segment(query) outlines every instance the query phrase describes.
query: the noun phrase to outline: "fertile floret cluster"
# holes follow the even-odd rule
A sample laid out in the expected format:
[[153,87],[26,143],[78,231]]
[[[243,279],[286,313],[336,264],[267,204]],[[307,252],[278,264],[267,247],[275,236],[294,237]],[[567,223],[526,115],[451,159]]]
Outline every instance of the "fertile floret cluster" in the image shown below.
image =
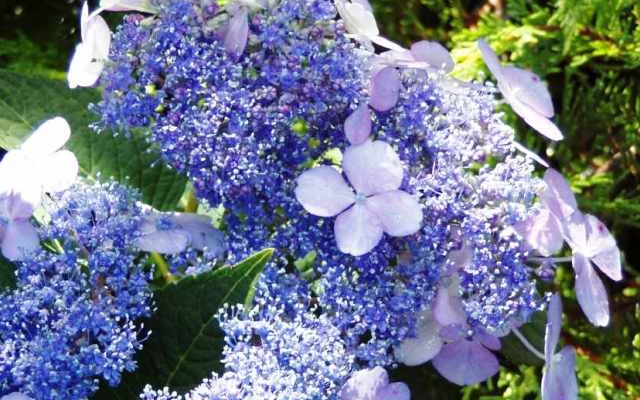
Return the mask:
[[137,203],[138,195],[114,183],[90,185],[77,184],[64,192],[52,195],[44,204],[51,217],[50,224],[41,230],[41,238],[51,250],[40,249],[26,257],[17,266],[17,289],[0,294],[0,393],[19,391],[38,399],[84,399],[97,389],[100,377],[111,385],[117,385],[123,372],[135,369],[134,355],[146,335],[137,320],[151,314],[151,294],[148,284],[149,278],[132,245],[139,235],[142,213]]

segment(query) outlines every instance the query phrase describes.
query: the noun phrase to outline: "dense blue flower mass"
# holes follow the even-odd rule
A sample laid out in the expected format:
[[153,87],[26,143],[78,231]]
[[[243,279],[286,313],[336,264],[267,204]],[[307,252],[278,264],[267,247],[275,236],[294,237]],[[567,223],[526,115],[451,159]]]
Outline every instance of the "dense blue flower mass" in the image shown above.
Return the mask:
[[83,399],[96,391],[100,377],[111,385],[117,385],[123,372],[135,369],[134,354],[140,347],[145,335],[137,320],[151,314],[151,294],[148,284],[150,276],[144,269],[132,245],[138,235],[141,213],[135,193],[113,183],[89,185],[79,184],[60,194],[52,195],[46,205],[51,217],[51,223],[41,231],[41,236],[55,251],[40,250],[19,263],[17,273],[17,289],[0,294],[0,395],[18,391],[38,399]]
[[[519,236],[508,234],[508,227],[529,217],[539,183],[532,175],[532,163],[514,148],[513,132],[495,111],[494,88],[483,84],[459,82],[437,69],[417,69],[391,65],[401,77],[397,103],[390,110],[371,109],[372,136],[393,146],[406,170],[400,189],[417,197],[423,207],[422,229],[416,234],[403,237],[385,237],[371,252],[359,258],[344,254],[336,248],[333,222],[307,213],[293,195],[298,175],[314,164],[340,164],[341,150],[348,144],[342,123],[360,105],[370,102],[372,74],[379,70],[372,46],[345,37],[345,26],[330,0],[280,1],[250,11],[247,49],[240,56],[226,50],[223,41],[227,11],[188,0],[173,0],[158,4],[158,14],[148,18],[128,16],[115,34],[109,63],[101,81],[105,90],[102,102],[95,107],[102,119],[96,126],[125,132],[138,127],[150,127],[149,140],[158,145],[167,164],[191,177],[197,194],[212,205],[223,204],[231,257],[236,259],[270,245],[294,259],[316,252],[315,270],[319,273],[319,301],[360,360],[373,365],[394,363],[392,347],[415,333],[417,314],[431,305],[443,274],[449,273],[447,254],[466,240],[475,250],[471,263],[462,268],[460,290],[470,326],[496,334],[507,332],[514,323],[519,324],[542,305],[525,262],[527,254]],[[452,230],[460,230],[464,239],[455,239]]]

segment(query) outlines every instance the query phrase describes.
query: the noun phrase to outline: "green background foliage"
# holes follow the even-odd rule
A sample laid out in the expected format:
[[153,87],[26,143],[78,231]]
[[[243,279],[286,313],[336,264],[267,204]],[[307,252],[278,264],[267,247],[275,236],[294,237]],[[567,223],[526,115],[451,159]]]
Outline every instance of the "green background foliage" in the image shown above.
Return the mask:
[[[636,0],[372,0],[383,34],[405,45],[420,39],[439,40],[451,51],[457,64],[454,75],[461,79],[490,79],[474,43],[481,36],[488,41],[504,61],[535,71],[548,83],[557,113],[556,121],[567,138],[559,143],[550,143],[521,122],[506,106],[505,115],[516,129],[520,141],[547,158],[553,166],[569,178],[582,209],[599,216],[611,228],[623,251],[625,279],[621,284],[607,281],[613,314],[612,323],[607,329],[590,327],[578,307],[572,292],[573,274],[570,267],[561,267],[554,283],[547,288],[561,292],[565,300],[565,328],[562,342],[577,347],[580,396],[585,399],[640,399],[640,245],[640,148],[640,3]],[[163,209],[174,209],[184,189],[184,179],[161,167],[144,170],[158,156],[147,152],[143,140],[95,136],[86,127],[94,118],[87,110],[88,103],[97,97],[94,90],[67,91],[63,82],[68,61],[76,41],[79,0],[3,0],[0,5],[0,70],[0,118],[0,148],[10,148],[41,121],[58,113],[68,118],[77,137],[68,145],[78,156],[84,175],[93,179],[100,169],[103,177],[113,176],[141,189],[146,202]],[[512,338],[506,338],[501,356],[504,365],[499,375],[485,383],[462,389],[439,378],[429,364],[418,368],[399,368],[393,372],[394,378],[409,382],[415,399],[538,399],[541,368]],[[186,287],[192,296],[183,301],[198,301],[197,292],[212,299],[190,322],[201,320],[202,315],[211,313],[220,294],[195,289],[212,276],[203,276],[202,281],[193,279],[159,291],[159,313],[151,322],[162,331],[174,317],[169,305],[183,300],[175,294]],[[523,330],[539,348],[543,315]],[[0,289],[11,283],[10,265],[0,259]],[[224,291],[224,277],[217,277],[211,287]],[[148,381],[160,384],[164,376],[158,375]],[[247,294],[244,290],[237,293],[239,302]],[[109,15],[111,23],[117,23],[118,15]],[[124,379],[138,386],[135,376]],[[102,398],[110,398],[108,392],[101,392]],[[167,335],[163,340],[174,340],[175,336]],[[122,159],[132,164],[122,165]]]

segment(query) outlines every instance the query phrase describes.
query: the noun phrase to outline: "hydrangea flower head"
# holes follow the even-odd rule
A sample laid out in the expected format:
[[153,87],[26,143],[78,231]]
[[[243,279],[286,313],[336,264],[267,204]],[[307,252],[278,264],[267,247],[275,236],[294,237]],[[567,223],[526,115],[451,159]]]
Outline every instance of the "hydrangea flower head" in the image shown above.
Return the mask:
[[377,245],[384,233],[394,236],[405,236],[413,234],[420,229],[422,221],[422,210],[417,200],[406,192],[399,189],[403,179],[403,166],[397,154],[387,143],[380,141],[369,141],[361,145],[349,147],[344,153],[342,166],[353,190],[344,180],[337,170],[329,166],[320,166],[305,172],[297,179],[296,196],[299,202],[312,214],[324,217],[337,216],[334,226],[336,240],[339,250],[357,257],[367,253]]

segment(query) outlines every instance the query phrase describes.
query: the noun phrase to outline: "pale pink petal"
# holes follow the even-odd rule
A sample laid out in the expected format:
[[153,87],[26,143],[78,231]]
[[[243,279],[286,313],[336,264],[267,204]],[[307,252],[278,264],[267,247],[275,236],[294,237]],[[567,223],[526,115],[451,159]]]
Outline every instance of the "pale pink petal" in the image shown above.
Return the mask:
[[224,39],[224,46],[229,54],[238,57],[244,52],[248,41],[249,29],[248,11],[242,8],[239,12],[232,16],[229,21]]
[[545,331],[545,353],[546,362],[549,363],[555,351],[560,337],[561,328],[562,306],[560,295],[556,293],[551,298],[548,306],[547,315],[547,321]]
[[541,198],[542,202],[562,221],[572,215],[578,208],[576,199],[569,185],[562,175],[557,171],[553,169],[548,169],[544,175],[544,181],[546,185],[545,191],[542,193]]
[[39,156],[51,154],[63,147],[70,137],[71,129],[67,121],[61,117],[55,117],[44,122],[24,141],[20,148],[31,156]]
[[403,340],[394,350],[394,354],[397,361],[409,366],[415,366],[423,364],[432,359],[440,350],[443,344],[443,341],[439,334],[440,327],[430,311],[420,313],[416,331],[416,337],[409,337]]
[[309,213],[323,217],[331,217],[336,215],[351,205],[355,200],[355,196],[352,190],[346,183],[341,175],[335,168],[328,166],[320,166],[306,171],[298,177],[295,192],[296,198]]
[[382,69],[373,76],[372,81],[371,94],[369,104],[375,109],[382,112],[387,111],[394,107],[397,104],[401,87],[401,81],[399,72],[395,67],[391,66]]
[[575,270],[576,276],[575,288],[577,299],[583,311],[591,323],[596,326],[607,326],[610,320],[609,313],[609,304],[606,290],[602,282],[586,257],[578,253],[573,255],[573,266]]
[[402,164],[397,154],[390,145],[385,142],[379,141],[368,141],[360,145],[351,146],[345,150],[343,157],[343,168],[351,185],[355,188],[357,192],[368,196],[398,189],[402,182],[404,172]]
[[530,126],[544,136],[552,140],[557,141],[563,139],[563,134],[554,123],[534,109],[517,98],[515,96],[508,88],[499,81],[498,80],[498,85],[506,101],[512,108],[514,112],[518,115]]
[[346,136],[349,142],[354,145],[358,145],[364,143],[370,135],[372,128],[371,113],[367,104],[362,104],[345,120],[344,127]]
[[360,204],[356,204],[338,216],[334,225],[334,230],[338,248],[344,253],[350,254],[354,256],[360,256],[369,252],[378,244],[383,235],[383,231],[382,226],[378,220],[377,216],[369,211],[366,207]]
[[411,395],[409,387],[405,383],[401,382],[396,382],[390,384],[384,388],[380,390],[377,394],[372,400],[411,400]]
[[383,368],[378,366],[371,369],[366,369],[355,372],[352,375],[342,387],[339,394],[341,400],[359,400],[368,399],[373,400],[378,392],[387,386],[389,382],[387,371]]
[[576,357],[575,350],[570,346],[566,346],[562,351],[555,355],[552,361],[546,365],[543,375],[541,391],[542,393],[542,400],[574,400],[578,399],[578,387],[575,369]]
[[445,326],[457,324],[460,325],[465,324],[467,319],[459,293],[459,278],[457,274],[451,278],[451,282],[445,287],[441,286],[438,290],[434,303],[433,310],[434,316],[440,325]]
[[515,97],[538,113],[547,118],[553,117],[554,113],[554,109],[550,93],[540,78],[532,72],[511,66],[502,67],[502,83],[508,85]]
[[621,255],[615,240],[604,224],[595,216],[586,214],[586,221],[588,228],[587,248],[589,252],[588,254],[593,262],[598,266],[600,270],[612,279],[619,282],[622,278]]
[[497,56],[493,50],[483,39],[479,39],[477,42],[478,47],[481,53],[483,59],[485,63],[491,72],[497,80],[502,79],[502,67]]
[[399,237],[413,234],[420,230],[422,224],[423,214],[422,207],[418,201],[414,197],[403,191],[397,190],[374,195],[366,200],[365,206],[377,216],[382,224],[384,232],[392,236]]
[[514,227],[518,233],[522,235],[526,242],[531,248],[537,250],[543,256],[547,257],[558,252],[562,248],[564,241],[561,227],[556,217],[546,208],[542,208],[537,214],[531,217],[525,222]]
[[486,380],[497,373],[499,369],[499,364],[495,355],[478,342],[463,339],[456,342],[444,345],[441,351],[433,360],[433,366],[443,377],[452,382],[459,385],[466,385],[478,383]]
[[416,61],[420,61],[425,62],[436,68],[442,69],[446,72],[451,72],[453,69],[455,64],[450,54],[446,48],[437,42],[423,40],[415,43],[411,47],[411,53]]
[[45,192],[57,192],[65,190],[72,186],[76,180],[79,170],[78,160],[72,152],[65,150],[61,150],[43,159],[40,169],[40,178],[42,183],[42,187]]
[[2,239],[2,254],[8,259],[13,261],[22,259],[25,255],[38,249],[39,247],[39,239],[37,231],[28,220],[11,221],[7,224],[4,235]]

